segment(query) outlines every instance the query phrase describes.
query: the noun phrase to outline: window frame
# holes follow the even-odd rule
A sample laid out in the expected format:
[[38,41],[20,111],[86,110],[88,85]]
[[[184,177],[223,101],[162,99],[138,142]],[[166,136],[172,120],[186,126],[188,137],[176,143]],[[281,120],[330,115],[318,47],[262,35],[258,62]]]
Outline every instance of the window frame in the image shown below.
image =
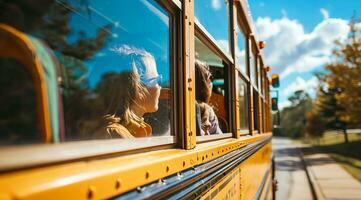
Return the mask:
[[[230,80],[231,78],[230,72],[231,70],[231,64],[229,60],[226,60],[219,55],[220,52],[218,53],[213,50],[214,46],[211,49],[212,42],[207,38],[201,35],[201,33],[197,32],[198,30],[196,31],[195,32],[195,38],[197,38],[207,47],[224,62],[224,68],[226,77],[225,81],[225,85],[227,93],[226,92],[225,98],[225,102],[229,102],[226,104],[227,120],[227,121],[229,125],[229,131],[222,134],[227,136],[228,137],[223,137],[219,136],[219,139],[223,139],[226,138],[231,137],[233,136],[228,134],[232,132],[234,124],[232,120],[232,110],[231,106],[232,98],[232,85]],[[196,136],[196,142],[199,143],[199,142],[212,141],[216,139],[213,139],[218,137],[210,137],[210,135],[205,135],[207,136]],[[217,50],[222,51],[222,48]],[[196,101],[196,99],[193,100]]]
[[[245,15],[247,12],[247,5],[244,1],[234,2],[236,17],[235,15],[237,25],[242,35],[243,33],[242,39],[244,39],[246,73],[236,67],[236,74],[240,75],[240,78],[244,80],[246,84],[247,88],[247,94],[246,98],[248,102],[247,108],[248,122],[248,130],[242,130],[239,126],[237,133],[241,138],[247,136],[252,135],[253,119],[253,101],[252,103],[253,86],[251,78],[251,66],[250,57],[253,50],[254,52],[254,48],[250,47],[254,41],[253,42],[254,38],[252,34],[252,27],[248,25],[252,22],[249,15]],[[235,41],[235,45],[239,45],[237,41]],[[238,40],[238,36],[236,34],[235,38]],[[237,115],[241,114],[237,111]]]
[[233,134],[235,129],[236,129],[235,124],[235,115],[234,111],[235,105],[232,105],[236,102],[233,100],[235,96],[234,71],[235,67],[233,46],[234,36],[234,31],[229,30],[234,30],[232,25],[234,20],[232,16],[233,16],[233,3],[229,1],[229,9],[228,7],[229,15],[228,25],[229,29],[228,33],[230,34],[228,43],[230,48],[230,55],[226,52],[219,46],[214,38],[199,21],[195,17],[194,30],[194,37],[197,38],[214,53],[225,63],[225,67],[227,79],[227,83],[225,83],[225,87],[227,87],[228,95],[225,95],[225,101],[229,102],[226,108],[227,115],[229,127],[229,132],[223,133],[224,136],[212,137],[208,135],[206,136],[196,136],[196,144],[225,138],[238,137]]

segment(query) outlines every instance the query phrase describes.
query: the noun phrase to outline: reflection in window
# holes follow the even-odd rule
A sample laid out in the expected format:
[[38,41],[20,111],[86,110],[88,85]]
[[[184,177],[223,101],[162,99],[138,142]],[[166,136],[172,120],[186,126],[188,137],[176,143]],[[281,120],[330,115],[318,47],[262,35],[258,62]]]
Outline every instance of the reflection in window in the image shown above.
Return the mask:
[[225,52],[230,53],[229,42],[229,32],[228,34],[229,26],[229,5],[228,0],[210,1],[199,0],[195,0],[194,4],[195,15],[197,19],[213,37],[217,43]]
[[237,81],[238,85],[238,92],[239,104],[240,122],[240,126],[241,130],[247,130],[249,129],[248,106],[248,96],[247,83],[238,75]]
[[236,67],[246,74],[247,74],[246,59],[245,60],[246,55],[245,48],[245,39],[244,35],[240,30],[238,24],[237,24],[236,28],[237,38],[236,53],[236,57],[237,63]]
[[262,80],[261,75],[261,69],[262,67],[261,58],[259,55],[257,62],[257,75],[258,79],[257,77],[258,83],[257,85],[259,89],[260,94],[261,93],[261,89],[262,85],[261,84],[261,78]]
[[[1,16],[0,22],[8,24],[43,41],[43,46],[49,46],[55,56],[53,61],[58,75],[60,98],[64,111],[59,115],[64,121],[65,126],[59,128],[64,130],[60,136],[60,141],[68,140],[141,137],[159,135],[170,135],[171,119],[170,62],[170,14],[154,0],[139,0],[129,1],[107,0],[100,1],[94,0],[81,1],[75,0],[56,0],[40,6],[29,5],[29,8],[17,2],[4,4],[5,11]],[[14,21],[8,16],[14,16],[14,6],[25,16],[23,20]]]
[[255,54],[255,49],[252,41],[250,39],[249,41],[249,54],[250,64],[249,68],[250,70],[250,77],[252,82],[256,87],[257,83],[257,79],[256,74],[257,76],[256,72],[257,62],[256,58],[257,58]]
[[262,74],[261,72],[262,76],[262,80],[261,78],[262,82],[261,83],[262,87],[262,94],[265,95],[266,93],[265,92],[267,77],[267,73],[266,72],[262,70]]
[[[213,111],[209,111],[208,113],[212,116],[212,112],[216,115],[217,120],[210,124],[212,128],[219,126],[220,130],[216,131],[209,132],[209,134],[218,134],[228,132],[229,130],[227,102],[228,96],[227,79],[227,75],[226,66],[224,62],[202,42],[197,38],[195,40],[195,48],[197,57],[196,70],[196,99],[199,105],[201,114],[205,113],[202,110],[203,102],[209,105]],[[201,124],[203,129],[208,129],[202,125],[204,125],[206,120],[202,114],[199,118],[202,118],[202,123],[197,124]],[[197,133],[198,135],[207,134],[207,130],[203,130],[204,134],[201,129],[200,132]]]
[[265,128],[266,124],[266,114],[265,105],[263,101],[261,101],[262,110],[261,108],[262,116],[262,129],[261,127],[262,131],[262,132],[266,132]]
[[2,105],[0,108],[0,145],[17,144],[40,142],[43,140],[42,134],[37,125],[36,100],[34,82],[30,71],[18,60],[7,58],[0,58],[0,105]]

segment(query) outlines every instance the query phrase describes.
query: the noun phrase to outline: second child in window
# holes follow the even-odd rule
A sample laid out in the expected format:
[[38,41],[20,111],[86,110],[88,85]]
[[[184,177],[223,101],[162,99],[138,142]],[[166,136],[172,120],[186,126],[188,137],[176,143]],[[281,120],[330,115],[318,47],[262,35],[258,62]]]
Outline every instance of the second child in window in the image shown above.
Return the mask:
[[197,122],[200,124],[200,133],[197,135],[204,135],[223,134],[220,128],[219,124],[218,119],[211,105],[209,104],[212,93],[212,88],[213,86],[211,78],[212,75],[207,65],[196,59],[195,65],[196,87],[196,98],[199,108],[201,116],[201,122]]

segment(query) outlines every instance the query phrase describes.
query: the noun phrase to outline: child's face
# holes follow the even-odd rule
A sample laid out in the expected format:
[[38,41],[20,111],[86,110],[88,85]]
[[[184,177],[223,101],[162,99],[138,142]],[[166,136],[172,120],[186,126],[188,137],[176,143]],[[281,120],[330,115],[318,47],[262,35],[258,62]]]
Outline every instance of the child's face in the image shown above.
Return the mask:
[[202,130],[201,131],[201,135],[210,135],[209,130],[211,128],[211,124],[209,118],[209,112],[210,106],[208,104],[204,103],[200,103],[201,118],[202,123],[201,126]]

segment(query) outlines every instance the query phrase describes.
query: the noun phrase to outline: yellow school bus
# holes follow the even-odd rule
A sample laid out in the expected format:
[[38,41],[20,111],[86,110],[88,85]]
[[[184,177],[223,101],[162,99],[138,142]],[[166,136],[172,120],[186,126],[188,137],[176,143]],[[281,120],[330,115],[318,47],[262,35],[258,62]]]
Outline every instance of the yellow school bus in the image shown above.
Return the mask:
[[241,0],[216,1],[186,0],[22,0],[12,1],[0,0],[0,165],[0,199],[273,199],[273,180],[271,119],[268,70],[262,51],[266,43],[258,40],[247,1]]

